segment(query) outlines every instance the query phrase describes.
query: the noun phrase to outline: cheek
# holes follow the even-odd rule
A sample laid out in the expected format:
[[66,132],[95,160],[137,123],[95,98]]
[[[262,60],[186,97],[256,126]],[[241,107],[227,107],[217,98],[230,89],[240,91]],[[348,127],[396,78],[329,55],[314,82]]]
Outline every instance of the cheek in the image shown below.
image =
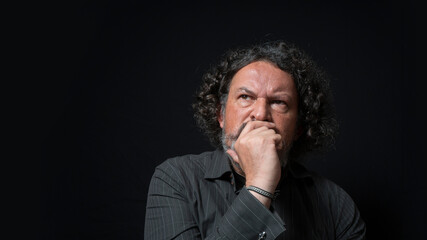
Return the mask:
[[283,137],[288,141],[293,140],[294,137],[296,132],[296,118],[291,118],[293,117],[287,118],[283,118],[283,116],[276,121],[274,121],[276,124],[278,129],[282,136]]
[[233,130],[235,127],[237,121],[237,117],[236,115],[228,114],[228,115],[226,114],[224,122],[224,126],[222,126],[226,129],[224,130]]
[[240,128],[240,127],[245,121],[248,117],[249,115],[246,110],[247,109],[240,109],[232,107],[231,107],[226,108],[226,109],[224,121],[224,126],[226,131],[231,132],[235,131]]

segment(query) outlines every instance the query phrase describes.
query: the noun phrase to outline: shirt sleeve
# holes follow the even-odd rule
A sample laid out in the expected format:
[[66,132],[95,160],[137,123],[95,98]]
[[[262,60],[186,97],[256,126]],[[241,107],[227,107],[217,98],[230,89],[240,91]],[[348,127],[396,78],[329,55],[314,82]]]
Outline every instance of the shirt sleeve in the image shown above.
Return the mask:
[[247,190],[243,188],[234,200],[229,208],[214,228],[210,235],[203,238],[199,230],[197,221],[194,217],[193,211],[185,194],[184,184],[181,183],[179,179],[171,177],[168,171],[157,168],[151,180],[148,193],[144,233],[145,239],[185,239],[189,240],[194,239],[230,239],[234,240],[239,239],[274,239],[285,230],[284,223],[275,212],[269,210],[251,194]]
[[[242,189],[228,210],[222,218],[219,225],[216,226],[218,234],[221,236],[227,236],[227,239],[274,239],[285,231],[284,223],[278,215],[278,214],[269,210],[246,189],[242,187]],[[216,238],[207,238],[211,240]]]
[[183,186],[178,183],[177,179],[172,178],[168,173],[157,167],[152,177],[149,188],[147,201],[144,234],[144,239],[156,240],[177,239],[201,239],[201,235],[199,231],[190,209],[186,198],[185,198]]

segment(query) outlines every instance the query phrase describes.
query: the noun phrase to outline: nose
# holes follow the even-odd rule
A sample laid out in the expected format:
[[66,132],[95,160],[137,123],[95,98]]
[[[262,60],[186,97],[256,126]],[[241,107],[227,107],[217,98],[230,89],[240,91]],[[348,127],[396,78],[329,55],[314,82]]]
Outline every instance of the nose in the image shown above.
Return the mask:
[[270,122],[271,120],[271,116],[269,108],[268,103],[265,98],[258,98],[253,105],[253,107],[250,118],[252,119],[250,120],[266,121]]

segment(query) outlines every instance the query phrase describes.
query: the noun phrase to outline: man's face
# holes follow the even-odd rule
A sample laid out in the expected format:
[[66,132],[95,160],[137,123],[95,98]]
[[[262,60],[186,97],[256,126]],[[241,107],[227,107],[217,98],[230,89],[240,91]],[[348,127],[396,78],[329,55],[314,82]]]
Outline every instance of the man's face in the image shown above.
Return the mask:
[[225,111],[221,110],[218,116],[218,120],[225,136],[225,145],[230,147],[233,141],[235,141],[240,133],[243,124],[252,120],[274,122],[276,126],[275,131],[281,135],[284,142],[284,147],[278,155],[281,156],[288,152],[294,140],[296,140],[297,135],[298,94],[293,80],[290,75],[269,62],[263,61],[258,61],[247,65],[237,72],[231,81],[229,93],[225,107]]

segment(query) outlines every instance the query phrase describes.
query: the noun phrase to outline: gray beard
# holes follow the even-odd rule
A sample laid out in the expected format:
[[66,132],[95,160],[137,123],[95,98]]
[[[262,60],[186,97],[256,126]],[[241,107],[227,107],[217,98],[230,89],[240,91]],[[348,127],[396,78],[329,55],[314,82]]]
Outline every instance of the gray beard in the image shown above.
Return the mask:
[[[246,122],[241,125],[236,133],[229,134],[225,134],[225,130],[224,129],[226,128],[225,123],[222,129],[222,133],[221,138],[222,146],[225,152],[229,149],[235,150],[234,145],[245,126],[246,126],[247,122]],[[285,149],[284,153],[279,155],[279,159],[282,167],[285,167],[288,161],[289,151],[291,149],[291,145],[287,145],[285,144],[287,143],[283,142],[284,149]],[[230,161],[233,166],[243,172],[243,171],[239,164],[236,162],[229,156]],[[226,143],[231,142],[230,146]]]

